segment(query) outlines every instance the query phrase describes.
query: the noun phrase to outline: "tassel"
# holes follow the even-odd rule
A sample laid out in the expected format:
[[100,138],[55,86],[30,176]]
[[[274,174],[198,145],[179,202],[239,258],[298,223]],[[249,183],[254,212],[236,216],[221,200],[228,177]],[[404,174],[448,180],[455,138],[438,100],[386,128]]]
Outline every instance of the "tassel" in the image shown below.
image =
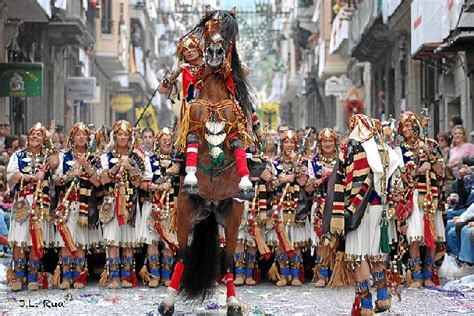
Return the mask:
[[275,281],[281,280],[282,278],[281,274],[278,272],[278,268],[276,262],[274,262],[268,272],[267,275],[270,280]]
[[117,193],[117,199],[116,204],[118,215],[118,220],[119,226],[122,226],[128,223],[128,219],[127,202],[125,188],[123,184],[121,184]]
[[429,217],[429,216],[425,211],[424,218],[424,232],[425,244],[427,247],[432,249],[436,247],[431,229],[431,225]]
[[354,284],[355,277],[354,272],[344,260],[344,252],[338,251],[336,255],[334,267],[329,281],[328,286],[332,288],[341,288],[349,286]]
[[33,250],[38,258],[42,258],[43,256],[42,247],[43,249],[44,243],[42,237],[42,232],[41,227],[38,222],[34,219],[30,219],[29,228],[32,242],[32,246]]
[[361,302],[360,298],[358,294],[356,294],[353,304],[351,314],[351,316],[359,316],[360,314],[360,306]]
[[313,277],[311,281],[313,283],[317,281],[320,278],[318,266],[317,264],[314,268],[312,268],[313,273]]
[[57,287],[60,285],[60,279],[61,271],[59,263],[58,263],[55,269],[52,280],[52,286]]
[[106,284],[108,277],[107,267],[104,267],[104,269],[102,273],[101,272],[101,276],[99,282],[100,287],[104,288],[106,285]]
[[132,283],[134,287],[138,287],[139,286],[139,282],[136,274],[135,265],[134,265],[132,270],[131,273],[131,283]]
[[63,223],[65,222],[58,222],[57,224],[57,228],[63,240],[66,247],[70,252],[73,257],[77,257],[76,250],[77,252],[77,247],[76,247],[72,237],[72,235],[70,231],[68,226]]
[[268,261],[271,256],[271,251],[267,245],[266,246],[265,240],[263,236],[263,234],[259,226],[255,224],[254,228],[255,240],[258,250],[262,257],[264,257],[266,261],[267,259]]
[[260,284],[261,282],[261,272],[259,268],[258,262],[255,262],[254,269],[254,279],[257,284]]
[[305,272],[304,265],[301,263],[299,270],[299,279],[304,285],[305,277]]
[[48,276],[46,272],[43,272],[41,275],[40,280],[41,278],[41,283],[39,280],[38,283],[42,284],[42,289],[48,289],[49,287],[48,280]]
[[144,285],[147,285],[150,280],[151,280],[151,276],[147,268],[147,264],[146,259],[144,263],[144,264],[139,273],[139,275],[141,278]]
[[436,268],[434,267],[433,266],[432,277],[432,282],[437,286],[439,286],[440,282],[438,272]]
[[158,234],[166,243],[173,252],[176,253],[179,247],[178,246],[178,242],[166,231],[162,228],[163,221],[161,221],[157,218],[155,221],[155,228]]
[[12,284],[15,274],[13,270],[12,264],[13,266],[13,260],[12,262],[9,266],[7,270],[7,275],[5,283],[5,285],[10,286]]
[[390,252],[389,241],[388,226],[387,219],[385,218],[382,219],[383,223],[381,225],[381,229],[380,246],[381,252],[387,254]]
[[411,270],[407,270],[406,275],[406,285],[408,286],[414,282],[412,278],[412,275]]
[[87,281],[88,272],[88,268],[85,268],[76,279],[73,280],[73,283],[80,283],[86,285]]
[[181,117],[181,131],[175,144],[177,149],[181,152],[183,152],[186,147],[186,140],[188,135],[190,120],[190,110],[191,106],[188,106],[184,111],[183,107],[185,107],[186,102],[183,100],[181,111],[183,115]]
[[275,230],[281,246],[286,253],[287,253],[288,257],[292,257],[294,253],[294,249],[283,224],[278,222],[275,225]]

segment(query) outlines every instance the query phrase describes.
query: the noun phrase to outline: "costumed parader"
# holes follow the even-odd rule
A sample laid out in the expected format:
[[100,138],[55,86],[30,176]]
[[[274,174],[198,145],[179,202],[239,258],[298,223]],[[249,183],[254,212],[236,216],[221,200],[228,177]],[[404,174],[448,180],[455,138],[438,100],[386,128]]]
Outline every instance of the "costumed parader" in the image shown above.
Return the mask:
[[[39,282],[40,260],[43,255],[43,250],[51,246],[54,241],[52,223],[50,219],[49,178],[52,170],[58,166],[58,157],[51,141],[51,136],[54,132],[55,126],[53,122],[49,131],[39,122],[29,129],[26,148],[15,152],[11,157],[7,169],[7,175],[8,183],[15,195],[15,200],[12,207],[11,224],[8,237],[8,241],[13,249],[13,258],[7,274],[6,284],[10,286],[12,291],[20,291],[26,281],[28,290],[35,291],[40,288]],[[47,281],[42,285],[47,287]]]
[[[159,286],[160,280],[167,287],[170,281],[175,254],[178,248],[176,237],[175,218],[175,200],[179,187],[179,171],[180,167],[178,162],[173,161],[172,156],[172,133],[170,129],[166,127],[156,134],[154,149],[145,160],[145,170],[140,188],[146,192],[145,201],[141,210],[140,221],[137,227],[137,234],[139,241],[147,246],[147,256],[143,268],[139,273],[145,283],[152,288]],[[161,257],[161,277],[160,274],[160,259],[158,245],[160,241],[164,243],[163,253]]]
[[[301,160],[302,156],[297,154],[298,139],[297,134],[292,130],[288,130],[283,133],[280,141],[282,149],[280,156],[274,160],[274,170],[277,170],[271,185],[274,194],[272,202],[272,214],[274,226],[268,231],[267,236],[268,244],[276,248],[275,255],[276,260],[269,272],[270,279],[275,280],[277,286],[284,286],[288,285],[301,286],[304,280],[302,268],[303,259],[301,249],[310,245],[310,237],[308,217],[308,211],[305,207],[301,207],[302,198],[301,191],[307,180],[307,171],[305,165]],[[278,273],[276,261],[281,271]]]
[[[91,202],[95,197],[96,189],[101,185],[98,171],[101,167],[97,141],[94,134],[91,137],[89,128],[83,123],[79,122],[74,125],[70,132],[67,143],[67,149],[59,153],[59,165],[53,177],[60,203],[57,207],[53,218],[56,226],[56,244],[60,249],[59,261],[53,279],[53,284],[64,290],[69,289],[71,285],[78,290],[86,286],[87,268],[85,254],[86,249],[98,247],[102,240],[102,233],[97,221],[90,217],[89,209],[97,206]],[[98,214],[96,210],[92,210],[92,215]],[[59,274],[62,266],[62,274]],[[62,275],[62,282],[59,281]]]
[[[111,138],[105,153],[101,155],[101,164],[102,170],[100,178],[105,191],[105,197],[99,212],[99,216],[103,229],[103,243],[107,249],[107,259],[106,266],[99,282],[101,286],[105,286],[106,282],[110,278],[109,289],[115,289],[119,287],[128,288],[138,285],[138,280],[136,275],[133,249],[140,246],[136,234],[136,227],[138,220],[138,190],[144,169],[144,154],[136,145],[131,124],[124,120],[118,120],[113,126]],[[120,248],[122,248],[122,258],[120,258]]]
[[270,164],[261,158],[260,155],[255,154],[249,149],[247,153],[247,161],[250,168],[250,179],[254,185],[255,195],[251,201],[244,201],[244,212],[239,230],[238,240],[234,256],[235,274],[235,278],[234,285],[239,286],[244,284],[249,285],[256,285],[260,280],[260,273],[257,259],[257,250],[261,256],[267,259],[271,256],[271,252],[266,244],[264,232],[265,231],[267,204],[267,193],[266,186],[272,178],[272,172]]
[[[386,275],[386,264],[390,250],[389,239],[389,200],[390,191],[396,179],[395,175],[401,164],[395,151],[384,143],[378,131],[376,122],[361,113],[351,116],[349,123],[349,137],[346,143],[341,146],[338,161],[337,171],[334,175],[334,182],[327,190],[334,190],[334,196],[332,201],[326,200],[326,210],[332,204],[332,214],[329,225],[323,224],[323,233],[330,233],[334,235],[345,236],[345,259],[355,270],[355,287],[356,295],[352,312],[356,315],[370,315],[374,312],[381,312],[390,308],[391,300]],[[376,290],[375,310],[370,289],[370,272],[374,274]]]
[[338,137],[335,131],[330,128],[325,128],[318,133],[316,141],[318,152],[312,159],[308,161],[308,180],[305,186],[305,190],[312,197],[311,218],[311,222],[312,226],[311,233],[312,246],[316,248],[316,265],[314,271],[314,278],[316,287],[325,287],[329,281],[335,258],[335,250],[330,243],[323,244],[322,231],[323,214],[327,192],[327,182],[336,164],[337,155]]
[[[407,284],[411,287],[417,288],[421,286],[432,286],[438,283],[435,265],[435,256],[437,248],[437,243],[445,242],[445,230],[440,209],[444,205],[441,197],[445,165],[442,154],[437,143],[432,139],[427,138],[427,121],[409,110],[401,114],[398,126],[398,132],[401,144],[397,151],[404,164],[402,171],[405,191],[403,197],[405,203],[398,208],[396,213],[398,229],[404,233],[409,246],[409,256],[407,278]],[[426,247],[425,258],[422,266],[420,249],[421,245]]]

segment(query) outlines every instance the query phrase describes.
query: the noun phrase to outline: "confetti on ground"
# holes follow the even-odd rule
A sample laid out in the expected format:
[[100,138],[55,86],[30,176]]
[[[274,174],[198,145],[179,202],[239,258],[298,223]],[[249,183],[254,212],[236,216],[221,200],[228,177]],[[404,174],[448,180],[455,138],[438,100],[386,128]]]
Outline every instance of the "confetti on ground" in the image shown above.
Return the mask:
[[[149,289],[143,286],[135,289],[113,290],[101,289],[96,282],[90,282],[84,290],[72,290],[62,291],[58,289],[30,293],[25,291],[13,294],[4,284],[0,282],[0,314],[34,314],[63,315],[72,314],[76,315],[119,314],[135,314],[158,315],[158,307],[166,293],[166,289],[162,286],[156,289]],[[300,287],[290,287],[278,288],[270,283],[264,283],[254,287],[237,287],[237,294],[243,305],[242,309],[246,315],[280,315],[349,314],[352,305],[354,293],[353,287],[341,290],[327,289],[317,289],[311,284],[306,284]],[[392,303],[392,309],[386,315],[391,315],[463,314],[474,313],[474,276],[469,276],[462,278],[445,280],[443,287],[424,289],[403,289],[401,303],[395,298]],[[220,285],[213,297],[201,303],[184,304],[179,298],[175,309],[177,315],[190,314],[225,315],[225,285]],[[3,283],[5,270],[0,268],[0,279]],[[6,264],[3,260],[8,259],[0,259],[0,267]]]

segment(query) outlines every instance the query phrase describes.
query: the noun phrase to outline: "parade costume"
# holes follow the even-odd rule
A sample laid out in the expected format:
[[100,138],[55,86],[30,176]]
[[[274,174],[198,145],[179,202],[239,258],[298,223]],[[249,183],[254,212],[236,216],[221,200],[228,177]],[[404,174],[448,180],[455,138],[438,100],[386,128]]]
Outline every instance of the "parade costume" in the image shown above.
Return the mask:
[[[440,163],[444,171],[444,163],[442,154],[436,141],[427,138],[422,139],[422,135],[424,126],[419,116],[412,112],[407,111],[401,115],[397,133],[401,139],[401,146],[396,149],[404,165],[402,169],[405,189],[403,199],[405,203],[398,208],[396,213],[397,219],[403,225],[407,225],[406,238],[410,246],[416,241],[435,252],[438,243],[445,242],[445,230],[440,209],[443,204],[441,197],[443,182],[442,175],[438,175],[433,168],[434,163]],[[424,283],[427,287],[437,283],[434,262],[434,257],[427,255],[423,265],[420,257],[410,257],[408,263],[407,284],[412,287],[419,287]],[[411,124],[412,135],[411,144],[403,135],[403,128],[407,123]],[[418,174],[418,169],[425,163],[430,163],[430,169]]]
[[[179,164],[171,160],[171,152],[167,154],[160,153],[160,144],[163,135],[168,135],[171,142],[171,133],[168,128],[164,128],[156,137],[155,151],[145,159],[145,170],[143,178],[147,187],[145,200],[141,211],[140,220],[137,226],[137,236],[140,242],[149,245],[153,245],[157,246],[160,241],[164,242],[165,249],[168,249],[167,254],[161,255],[161,277],[160,276],[160,267],[159,254],[148,255],[144,267],[139,273],[149,287],[156,287],[161,279],[164,285],[168,287],[172,271],[171,271],[174,260],[173,254],[177,251],[177,247],[175,221],[176,214],[175,201],[179,187]],[[170,190],[164,190],[159,187],[165,183],[170,183]],[[158,186],[156,190],[150,189],[154,185]],[[149,273],[146,267],[147,261],[149,266]]]
[[[287,157],[283,149],[282,155],[275,160],[274,167],[276,171],[275,178],[272,184],[275,196],[272,201],[274,227],[268,232],[267,239],[269,245],[284,250],[276,253],[276,260],[280,268],[280,275],[276,275],[274,267],[269,272],[271,279],[278,280],[276,286],[284,286],[288,284],[296,286],[302,285],[302,280],[304,280],[302,265],[302,256],[299,249],[310,245],[310,225],[308,219],[308,212],[302,199],[300,185],[297,180],[303,174],[307,173],[303,164],[299,165],[300,156],[296,162]],[[282,144],[286,139],[294,143],[295,150],[298,143],[298,138],[294,131],[290,130],[284,134],[281,140]],[[285,176],[294,176],[294,181],[285,183],[281,182]]]
[[264,160],[250,152],[247,152],[247,162],[250,167],[250,173],[255,191],[255,195],[252,201],[244,201],[244,212],[238,234],[238,243],[244,251],[235,253],[234,258],[235,285],[254,285],[260,282],[260,273],[257,258],[257,249],[261,256],[268,259],[272,253],[266,244],[264,234],[266,222],[267,200],[266,182],[260,178],[263,171],[269,167],[268,163]]
[[[335,244],[328,243],[324,244],[322,238],[322,230],[323,214],[327,192],[327,182],[336,164],[337,135],[333,129],[326,128],[319,132],[317,139],[318,153],[310,160],[308,160],[308,178],[307,186],[311,183],[314,187],[314,191],[309,193],[312,199],[311,218],[312,229],[310,230],[312,243],[313,247],[315,247],[317,252],[316,257],[316,265],[314,269],[314,280],[317,287],[323,287],[327,285],[331,276],[331,271],[333,267],[335,259]],[[332,157],[324,157],[322,151],[322,143],[323,139],[334,140],[334,153]]]
[[[39,289],[38,281],[39,261],[43,254],[43,249],[52,246],[54,241],[52,223],[50,219],[49,178],[48,157],[52,149],[51,143],[44,144],[46,140],[46,130],[39,122],[29,130],[29,137],[38,132],[43,136],[41,152],[34,154],[25,149],[17,151],[11,156],[7,169],[7,179],[20,174],[19,182],[14,184],[12,190],[15,194],[15,201],[12,208],[11,223],[8,237],[8,241],[12,247],[22,247],[24,252],[30,249],[30,259],[16,258],[12,260],[12,269],[14,274],[9,282],[13,291],[21,290],[23,282],[28,281],[28,290],[35,290]],[[43,180],[38,182],[33,178],[37,172],[46,172]],[[28,266],[28,275],[24,269]]]
[[388,196],[391,184],[395,177],[392,177],[401,164],[395,152],[383,143],[382,139],[378,133],[375,122],[364,115],[357,114],[351,117],[349,124],[350,135],[347,143],[342,146],[340,150],[337,173],[335,175],[334,198],[332,207],[333,211],[330,221],[330,233],[346,237],[345,250],[345,260],[356,268],[356,297],[353,307],[353,313],[360,314],[373,314],[373,305],[369,282],[369,269],[376,274],[377,287],[376,310],[381,311],[390,308],[390,297],[385,280],[384,268],[389,250],[388,218],[389,210]]
[[[89,164],[87,171],[76,159],[78,154],[75,149],[74,138],[77,133],[84,133],[90,138],[90,131],[83,122],[75,124],[70,133],[67,145],[70,149],[59,154],[59,165],[53,178],[56,183],[61,203],[57,207],[54,217],[56,228],[56,246],[66,248],[70,254],[60,257],[55,274],[59,274],[59,265],[62,265],[62,282],[58,285],[62,289],[68,289],[71,282],[76,289],[85,287],[87,273],[84,255],[77,255],[77,249],[85,250],[99,246],[102,240],[102,233],[99,226],[95,200],[96,188],[91,181],[91,177],[96,177],[96,183],[100,183],[97,172],[100,167],[99,157],[96,153],[97,144],[93,144],[95,137],[90,143],[84,155]],[[82,171],[82,175],[78,178],[71,173],[78,169]],[[55,275],[52,283],[58,283],[60,275]]]
[[[122,131],[130,136],[128,146],[128,157],[133,169],[127,170],[123,167],[118,165],[121,160],[122,155],[116,151],[115,143],[109,144],[109,151],[101,156],[102,174],[106,174],[112,181],[104,185],[105,195],[99,214],[100,219],[103,227],[103,244],[108,247],[110,246],[128,248],[134,248],[139,246],[138,240],[136,234],[136,227],[140,218],[137,215],[139,206],[138,203],[138,190],[132,183],[139,180],[144,169],[144,154],[136,147],[132,138],[132,126],[126,121],[117,121],[113,127],[113,136],[111,140],[116,142],[117,134]],[[121,258],[119,257],[107,258],[107,268],[101,279],[101,285],[105,285],[106,277],[113,278],[109,288],[117,288],[119,276],[121,277],[122,287],[129,287],[138,285],[133,256],[125,255]]]

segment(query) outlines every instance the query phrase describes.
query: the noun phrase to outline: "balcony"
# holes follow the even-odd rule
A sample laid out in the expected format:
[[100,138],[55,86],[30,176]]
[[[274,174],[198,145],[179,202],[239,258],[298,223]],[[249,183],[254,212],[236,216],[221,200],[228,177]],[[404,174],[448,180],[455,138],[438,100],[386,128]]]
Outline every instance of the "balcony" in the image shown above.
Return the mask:
[[361,61],[376,63],[387,48],[391,46],[396,39],[398,35],[396,32],[390,31],[388,27],[382,20],[380,2],[369,0],[363,0],[358,6],[352,17],[349,28],[349,51],[351,56]]
[[50,7],[44,1],[32,0],[5,0],[8,10],[7,15],[9,19],[16,20],[21,20],[25,22],[47,22],[51,13]]
[[53,45],[58,46],[73,45],[88,46],[94,43],[93,33],[93,29],[88,21],[88,18],[91,13],[84,9],[81,1],[71,1],[67,3],[66,10],[54,7],[51,20],[48,24],[47,33],[50,38]]

